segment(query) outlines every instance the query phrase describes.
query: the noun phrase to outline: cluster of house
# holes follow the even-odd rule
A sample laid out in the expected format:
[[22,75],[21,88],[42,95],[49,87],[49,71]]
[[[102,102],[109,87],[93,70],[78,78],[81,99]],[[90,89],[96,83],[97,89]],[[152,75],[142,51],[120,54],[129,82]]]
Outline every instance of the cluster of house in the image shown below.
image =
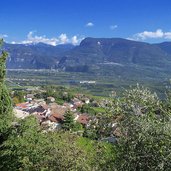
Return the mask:
[[71,110],[74,114],[74,118],[75,122],[78,122],[84,126],[88,126],[87,125],[89,122],[89,115],[86,113],[83,114],[78,111],[77,109],[86,103],[87,104],[89,103],[89,99],[88,98],[84,98],[84,101],[80,100],[79,97],[81,95],[77,95],[79,96],[73,98],[70,103],[66,103],[66,102],[62,105],[55,103],[55,101],[54,97],[48,97],[46,101],[43,99],[34,99],[34,95],[30,94],[29,94],[26,96],[27,102],[16,104],[15,109],[14,107],[16,117],[22,119],[30,115],[35,115],[41,125],[47,130],[52,131],[50,130],[60,129],[62,124],[64,120],[64,115],[67,111]]
[[95,84],[97,82],[95,81],[80,81],[80,84]]
[[[49,97],[45,100],[46,99],[36,99],[33,94],[27,94],[26,98],[25,96],[26,102],[17,104],[14,108],[15,116],[18,118],[23,119],[28,116],[30,115],[34,115],[37,119],[42,127],[45,131],[52,131],[56,130],[61,129],[63,123],[65,118],[64,117],[66,112],[68,111],[72,111],[74,116],[74,121],[79,123],[83,125],[83,127],[88,127],[93,123],[97,123],[93,126],[96,126],[98,123],[98,119],[95,115],[90,117],[87,113],[80,113],[78,109],[84,105],[84,104],[88,104],[90,103],[90,99],[82,94],[77,94],[70,102],[66,102],[61,105],[57,104],[54,97]],[[117,124],[118,120],[122,119],[122,117],[116,117],[118,118],[114,119],[113,123],[108,123],[109,127],[112,126],[111,135],[108,137],[102,138],[101,141],[107,141],[105,142],[115,143],[116,141],[116,137],[120,137],[121,135],[120,129],[118,128]],[[109,102],[108,100],[103,100],[97,105],[103,108],[104,107],[105,109],[106,104],[110,103]]]

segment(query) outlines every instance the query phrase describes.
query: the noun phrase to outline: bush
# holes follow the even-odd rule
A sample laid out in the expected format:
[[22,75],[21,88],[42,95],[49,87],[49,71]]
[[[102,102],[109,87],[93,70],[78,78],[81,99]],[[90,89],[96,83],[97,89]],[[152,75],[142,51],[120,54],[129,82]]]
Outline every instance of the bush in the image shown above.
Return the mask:
[[121,130],[121,136],[118,141],[116,158],[115,165],[118,171],[126,170],[131,171],[136,170],[149,171],[153,170],[158,171],[169,171],[171,167],[171,133],[170,135],[171,129],[171,118],[163,107],[163,103],[159,100],[156,94],[152,94],[149,90],[143,88],[138,87],[132,90],[127,90],[125,95],[123,107],[123,113],[125,114],[123,119],[120,123],[119,126]]

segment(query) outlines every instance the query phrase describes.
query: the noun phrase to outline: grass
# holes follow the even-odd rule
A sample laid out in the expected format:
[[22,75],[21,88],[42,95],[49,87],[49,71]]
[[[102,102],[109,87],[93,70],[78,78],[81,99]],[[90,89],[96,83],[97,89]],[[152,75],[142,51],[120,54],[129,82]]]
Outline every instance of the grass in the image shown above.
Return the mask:
[[[78,146],[82,148],[87,153],[92,164],[98,162],[100,164],[105,165],[105,161],[107,161],[114,162],[116,154],[116,149],[115,145],[109,143],[98,141],[91,140],[87,138],[81,137],[80,136],[77,140],[77,142]],[[105,169],[107,169],[107,165],[106,164],[106,168],[102,168]],[[111,171],[111,168],[110,169]]]
[[106,112],[104,108],[98,107],[93,107],[93,110],[97,113],[105,113]]

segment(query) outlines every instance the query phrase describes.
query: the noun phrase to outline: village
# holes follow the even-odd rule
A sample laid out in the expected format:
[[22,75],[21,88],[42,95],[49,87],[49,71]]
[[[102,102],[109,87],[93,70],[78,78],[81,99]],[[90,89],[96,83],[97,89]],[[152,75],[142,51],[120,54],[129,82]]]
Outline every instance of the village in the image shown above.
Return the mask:
[[[63,126],[68,112],[72,113],[73,120],[77,127],[76,129],[72,130],[72,132],[76,133],[82,136],[88,129],[91,133],[88,136],[89,138],[101,140],[109,142],[114,143],[119,134],[117,127],[117,120],[110,120],[110,121],[105,118],[107,116],[105,113],[106,104],[109,104],[109,100],[105,99],[98,100],[93,98],[81,93],[76,93],[71,96],[69,92],[60,90],[54,87],[47,90],[35,89],[34,90],[29,89],[25,90],[26,94],[24,96],[24,102],[20,103],[16,103],[14,107],[14,112],[17,119],[23,119],[27,117],[32,115],[36,117],[44,132],[54,131],[58,131],[63,130]],[[98,132],[99,137],[94,136],[91,135],[93,131]],[[95,130],[99,127],[100,122],[102,122],[101,129],[100,131]],[[65,97],[66,100],[61,102],[61,97]],[[103,129],[108,129],[109,132],[106,134]],[[100,121],[98,116],[102,116]],[[55,96],[47,96],[52,94]],[[105,122],[106,119],[106,124]]]
[[61,129],[61,124],[63,123],[64,119],[64,115],[67,111],[71,111],[72,112],[74,117],[74,121],[79,123],[84,127],[88,125],[90,119],[89,114],[85,113],[80,113],[77,108],[81,108],[84,104],[88,104],[90,103],[90,99],[86,97],[82,94],[77,94],[77,96],[73,98],[70,102],[65,102],[61,105],[57,104],[54,97],[47,97],[47,99],[36,99],[33,94],[27,94],[27,95],[23,97],[25,98],[25,102],[16,104],[14,108],[14,112],[16,117],[20,119],[24,119],[26,117],[30,115],[34,115],[38,120],[41,126],[42,125],[47,131],[51,131]]

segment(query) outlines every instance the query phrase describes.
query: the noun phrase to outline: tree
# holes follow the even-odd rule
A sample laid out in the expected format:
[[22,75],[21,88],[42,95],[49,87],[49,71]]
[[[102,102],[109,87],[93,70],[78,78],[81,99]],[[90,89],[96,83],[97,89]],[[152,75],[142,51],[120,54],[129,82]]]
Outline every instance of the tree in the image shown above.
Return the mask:
[[117,149],[118,147],[118,153],[116,159],[116,166],[118,170],[126,170],[130,171],[134,170],[151,171],[149,170],[164,171],[169,171],[171,167],[171,162],[170,164],[171,156],[171,133],[170,135],[171,130],[171,126],[170,122],[164,121],[166,122],[162,122],[155,119],[150,119],[146,117],[138,116],[140,117],[134,116],[132,116],[126,119],[122,124],[122,132],[123,134],[121,138],[119,139]]
[[156,113],[159,108],[160,110],[160,101],[156,93],[152,93],[149,89],[145,88],[142,86],[137,85],[135,88],[126,90],[124,94],[123,100],[122,103],[122,109],[124,113],[130,115],[130,114],[137,115],[142,115],[144,114],[149,116],[149,117],[153,116],[151,117],[155,116]]
[[123,119],[118,126],[121,130],[121,134],[117,146],[117,153],[115,162],[117,170],[124,170],[133,171],[131,170],[140,171],[138,170],[146,171],[150,170],[161,171],[169,171],[171,167],[171,162],[170,164],[171,156],[171,123],[170,125],[171,118],[163,107],[162,102],[158,99],[156,95],[152,93],[148,90],[142,87],[138,87],[131,90],[127,90],[126,92],[124,101],[122,105],[123,107],[123,111],[124,115]]
[[69,131],[73,129],[75,124],[74,117],[73,113],[71,111],[67,111],[64,116],[64,120],[62,126],[63,129],[65,130],[69,130]]
[[62,171],[69,170],[78,170],[89,171],[91,170],[89,162],[89,157],[76,143],[78,137],[76,135],[72,135],[66,132],[67,133],[54,132],[42,133],[39,124],[37,120],[34,116],[30,116],[25,119],[20,121],[19,122],[17,128],[11,129],[11,133],[7,140],[0,146],[0,170],[7,170],[11,171],[16,170],[31,170],[35,171],[40,170],[58,170]]
[[80,110],[81,113],[89,113],[90,107],[88,104],[83,104]]
[[111,115],[107,113],[103,114],[99,113],[94,117],[92,117],[92,118],[89,122],[89,124],[85,129],[83,136],[91,139],[97,140],[107,137],[111,136],[113,132],[112,125],[114,121],[114,119],[113,115]]
[[77,122],[75,122],[74,125],[73,129],[72,127],[73,132],[81,131],[85,130],[84,129],[81,123]]
[[31,170],[35,171],[40,170],[48,171],[57,170],[64,171],[68,170],[73,171],[88,171],[107,170],[112,171],[113,165],[113,161],[115,156],[112,152],[114,149],[112,145],[106,143],[93,141],[76,135],[69,132],[62,132],[58,131],[50,132],[46,133],[41,131],[41,128],[37,120],[34,116],[29,116],[24,119],[19,121],[15,127],[10,129],[10,134],[8,138],[0,147],[0,170],[6,170],[10,171],[17,170]]
[[12,99],[13,103],[13,105],[15,105],[21,102],[19,100],[17,97],[13,97]]
[[[5,83],[5,75],[6,71],[5,66],[6,59],[8,55],[7,52],[3,51],[1,51],[0,62],[0,135],[2,135],[7,129],[10,125],[13,117],[12,112],[12,105],[10,97],[7,89]],[[2,45],[3,41],[4,40],[0,40],[0,45]]]
[[[20,90],[21,91],[15,91],[13,95],[13,98],[17,98],[19,103],[21,103],[25,101],[24,97],[25,93],[24,92]],[[14,104],[15,104],[15,103],[14,102]]]

